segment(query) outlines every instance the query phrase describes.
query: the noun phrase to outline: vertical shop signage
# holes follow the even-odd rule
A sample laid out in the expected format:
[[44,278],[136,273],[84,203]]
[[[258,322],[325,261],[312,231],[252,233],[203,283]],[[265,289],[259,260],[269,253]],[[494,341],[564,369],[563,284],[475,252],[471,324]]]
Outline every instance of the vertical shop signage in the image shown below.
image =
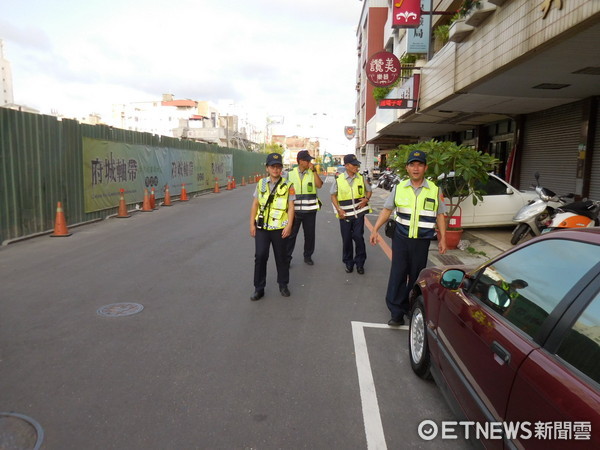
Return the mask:
[[[431,15],[425,14],[420,16],[420,21],[417,27],[407,32],[408,39],[407,44],[407,53],[415,54],[428,54],[431,37]],[[425,11],[431,11],[431,0],[420,0],[420,7]]]
[[392,28],[415,28],[420,25],[421,9],[420,0],[393,0],[393,15]]

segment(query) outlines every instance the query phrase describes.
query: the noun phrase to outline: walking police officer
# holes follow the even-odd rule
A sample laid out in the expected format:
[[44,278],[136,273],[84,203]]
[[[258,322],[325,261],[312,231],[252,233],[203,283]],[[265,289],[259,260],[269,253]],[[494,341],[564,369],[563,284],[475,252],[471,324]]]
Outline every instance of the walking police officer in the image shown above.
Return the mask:
[[302,225],[304,235],[304,262],[309,265],[313,265],[312,256],[315,250],[316,216],[317,212],[320,208],[320,204],[317,195],[317,189],[322,188],[323,182],[314,169],[314,164],[311,162],[313,158],[307,150],[300,150],[297,155],[298,166],[288,173],[288,181],[293,184],[295,192],[294,208],[295,208],[293,227],[290,235],[287,239],[287,261],[289,266],[291,262],[297,236]]
[[404,325],[404,316],[409,314],[409,294],[421,270],[426,267],[430,243],[435,237],[435,228],[437,223],[438,249],[441,255],[446,252],[445,234],[446,230],[445,214],[446,210],[439,188],[431,181],[424,179],[427,168],[426,154],[421,151],[412,151],[407,158],[406,167],[409,179],[395,186],[385,203],[370,236],[371,245],[376,245],[379,239],[378,229],[386,223],[395,209],[395,232],[392,239],[392,261],[386,296],[386,302],[392,316],[387,325],[394,326]]
[[281,295],[288,298],[291,294],[288,288],[289,278],[289,267],[286,261],[286,238],[291,234],[294,217],[294,189],[292,185],[281,177],[283,167],[281,155],[277,153],[272,153],[267,156],[266,167],[269,176],[260,180],[256,188],[250,214],[250,235],[255,238],[255,258],[254,281],[255,290],[250,299],[256,301],[263,297],[266,284],[267,261],[269,256],[270,247],[272,244],[277,270],[277,279]]
[[338,175],[330,191],[332,203],[339,221],[343,244],[343,254],[342,259],[347,273],[352,272],[355,265],[359,274],[364,274],[364,265],[367,257],[364,239],[364,216],[371,211],[368,202],[372,194],[371,186],[362,175],[358,173],[361,164],[353,153],[344,156],[345,173]]

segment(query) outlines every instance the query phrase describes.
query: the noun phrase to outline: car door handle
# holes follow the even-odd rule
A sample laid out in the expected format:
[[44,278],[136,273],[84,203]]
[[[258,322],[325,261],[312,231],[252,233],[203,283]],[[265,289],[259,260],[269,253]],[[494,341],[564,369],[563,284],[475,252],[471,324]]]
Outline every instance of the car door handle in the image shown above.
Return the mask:
[[493,341],[491,348],[494,354],[494,358],[501,364],[508,364],[510,361],[511,357],[510,353],[497,342]]

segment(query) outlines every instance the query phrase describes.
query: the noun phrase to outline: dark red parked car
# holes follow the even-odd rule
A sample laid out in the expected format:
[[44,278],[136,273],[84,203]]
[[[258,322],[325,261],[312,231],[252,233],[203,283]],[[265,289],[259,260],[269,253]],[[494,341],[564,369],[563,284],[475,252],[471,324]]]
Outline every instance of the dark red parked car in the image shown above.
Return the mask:
[[[548,233],[522,244],[476,268],[460,267],[436,267],[423,270],[411,296],[411,316],[409,338],[409,353],[413,371],[422,378],[433,377],[471,437],[490,449],[513,448],[539,449],[560,448],[600,448],[600,228]],[[500,434],[490,435],[489,427],[494,427]],[[482,433],[474,433],[478,425]]]

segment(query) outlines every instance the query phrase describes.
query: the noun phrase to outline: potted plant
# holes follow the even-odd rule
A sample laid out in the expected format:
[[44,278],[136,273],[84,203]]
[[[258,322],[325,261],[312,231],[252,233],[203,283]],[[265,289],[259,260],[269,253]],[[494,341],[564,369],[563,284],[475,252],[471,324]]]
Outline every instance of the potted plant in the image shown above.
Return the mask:
[[435,41],[437,49],[442,47],[448,42],[449,38],[449,34],[450,24],[445,24],[437,27],[434,30]]
[[464,0],[459,8],[457,12],[459,16],[460,17],[464,17],[469,14],[471,10],[480,5],[480,0]]
[[448,248],[457,248],[452,246],[450,234],[457,230],[459,235],[456,245],[460,239],[463,229],[450,226],[450,218],[455,217],[459,214],[461,204],[471,195],[474,206],[483,199],[484,192],[476,187],[481,183],[487,182],[488,174],[500,161],[489,154],[483,153],[471,147],[456,144],[455,142],[430,140],[408,145],[403,145],[393,152],[390,164],[401,174],[405,169],[405,163],[408,153],[414,150],[421,150],[427,154],[428,169],[426,175],[430,179],[434,180],[442,190],[444,197],[448,199],[449,206],[446,217]]

